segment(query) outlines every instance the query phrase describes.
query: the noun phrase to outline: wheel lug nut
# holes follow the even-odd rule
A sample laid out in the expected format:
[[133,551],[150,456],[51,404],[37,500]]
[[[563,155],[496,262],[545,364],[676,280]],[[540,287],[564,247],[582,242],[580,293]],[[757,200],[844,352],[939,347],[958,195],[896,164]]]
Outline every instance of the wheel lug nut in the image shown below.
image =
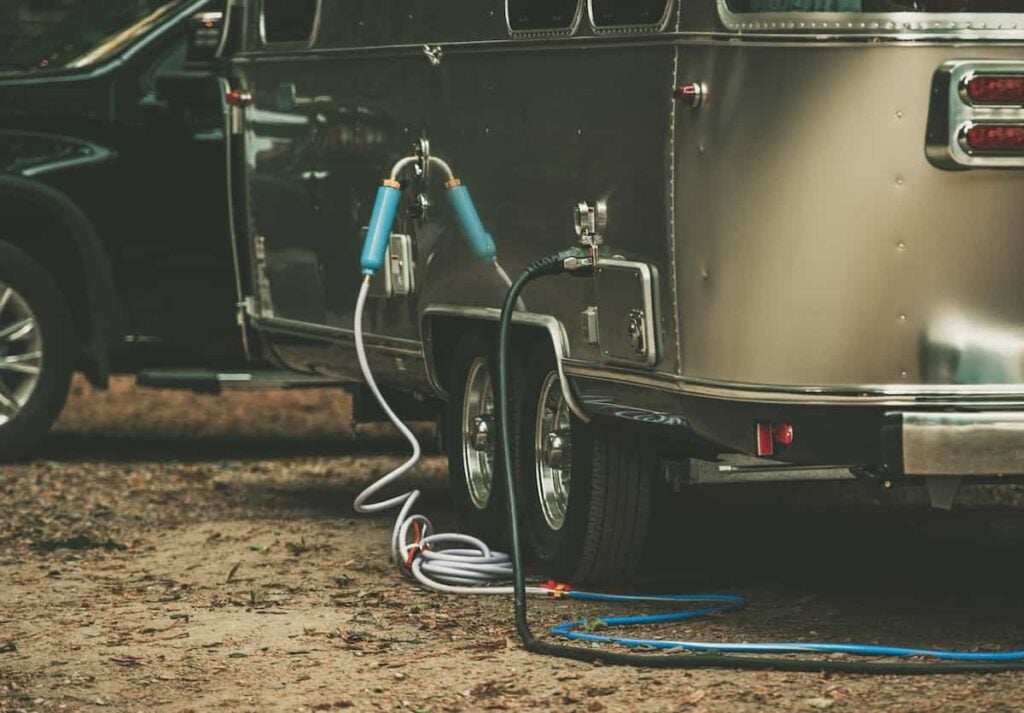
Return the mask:
[[473,422],[473,430],[471,440],[474,449],[478,451],[484,451],[488,449],[490,445],[491,423],[491,418],[486,416],[476,416]]

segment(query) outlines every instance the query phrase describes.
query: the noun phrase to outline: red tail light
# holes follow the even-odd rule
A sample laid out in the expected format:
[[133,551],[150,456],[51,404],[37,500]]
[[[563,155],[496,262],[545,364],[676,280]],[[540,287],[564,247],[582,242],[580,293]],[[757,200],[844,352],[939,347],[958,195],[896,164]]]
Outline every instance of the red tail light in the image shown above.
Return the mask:
[[1024,125],[1018,124],[974,124],[966,129],[964,136],[964,141],[969,149],[973,151],[991,153],[1024,154]]
[[786,447],[792,444],[794,440],[794,430],[792,425],[787,423],[756,422],[755,427],[755,451],[758,456],[764,457],[775,455],[776,446]]
[[773,425],[772,433],[775,443],[784,446],[788,446],[792,444],[794,439],[794,430],[792,425],[787,423],[777,423]]
[[1024,75],[1016,76],[979,75],[970,78],[965,82],[964,91],[967,97],[975,104],[1017,105],[1024,106]]

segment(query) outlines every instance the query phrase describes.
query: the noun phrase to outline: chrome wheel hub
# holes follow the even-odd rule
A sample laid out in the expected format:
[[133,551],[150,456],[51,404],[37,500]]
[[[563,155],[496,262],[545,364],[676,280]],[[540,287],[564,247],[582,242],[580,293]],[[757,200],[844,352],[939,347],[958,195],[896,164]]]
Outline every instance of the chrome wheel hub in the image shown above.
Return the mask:
[[495,454],[494,423],[494,401],[490,371],[485,357],[476,357],[468,369],[461,421],[463,471],[470,499],[477,509],[482,510],[487,507],[491,494]]
[[39,380],[43,360],[42,341],[35,315],[24,298],[10,286],[0,282],[0,427],[16,417],[31,397]]
[[552,371],[545,379],[540,390],[535,431],[535,470],[537,490],[542,513],[548,526],[553,530],[559,530],[564,526],[568,508],[571,476],[571,418],[568,406],[563,395],[558,373]]

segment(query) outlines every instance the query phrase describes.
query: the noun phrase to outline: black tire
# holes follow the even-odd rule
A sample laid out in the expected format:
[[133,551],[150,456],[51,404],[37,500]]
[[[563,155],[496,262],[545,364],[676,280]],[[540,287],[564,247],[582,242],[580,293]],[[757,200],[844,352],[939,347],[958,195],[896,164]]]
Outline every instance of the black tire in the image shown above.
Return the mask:
[[529,543],[538,565],[543,573],[558,580],[578,584],[609,584],[623,581],[635,574],[640,564],[651,518],[653,481],[656,468],[655,455],[632,433],[611,427],[584,423],[573,415],[570,419],[571,450],[569,457],[571,476],[563,525],[555,530],[541,504],[536,445],[537,417],[542,389],[546,380],[558,375],[551,355],[537,355],[528,367],[526,377],[526,404],[524,408],[520,458]]
[[[13,245],[0,240],[0,296],[10,287],[31,310],[41,341],[42,358],[37,381],[18,412],[0,426],[0,459],[5,461],[20,458],[29,454],[45,436],[62,409],[68,394],[76,353],[73,323],[66,298],[49,273],[31,257]],[[0,371],[1,386],[7,390],[13,382],[13,376]],[[12,347],[0,343],[0,353]]]
[[[464,446],[469,436],[463,427],[463,416],[471,371],[475,362],[485,364],[490,376],[492,399],[497,403],[497,374],[494,343],[482,336],[474,333],[468,333],[459,338],[453,353],[448,373],[449,397],[444,416],[445,444],[448,457],[450,490],[457,521],[461,532],[480,538],[492,548],[503,548],[508,541],[508,518],[506,489],[504,472],[500,465],[500,456],[495,450],[491,466],[491,478],[489,495],[482,506],[479,492],[475,498],[467,473],[467,466]],[[520,430],[521,406],[518,396],[522,370],[513,359],[510,377],[512,396],[509,412],[514,457],[518,449],[518,434]],[[491,421],[492,444],[497,444],[497,421]]]

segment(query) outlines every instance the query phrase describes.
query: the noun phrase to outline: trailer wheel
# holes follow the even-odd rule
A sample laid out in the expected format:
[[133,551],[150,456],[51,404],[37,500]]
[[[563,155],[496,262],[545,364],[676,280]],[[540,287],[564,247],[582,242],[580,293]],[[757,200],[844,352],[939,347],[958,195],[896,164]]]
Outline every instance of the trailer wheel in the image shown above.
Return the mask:
[[[445,415],[446,443],[449,466],[450,488],[457,520],[461,531],[478,537],[492,547],[500,547],[507,538],[507,502],[504,477],[497,454],[498,434],[495,414],[497,383],[493,344],[476,334],[467,334],[460,339],[455,348],[449,371],[449,399]],[[514,455],[516,453],[521,410],[519,397],[514,395],[509,410]],[[513,364],[510,374],[513,394],[520,393],[522,368]]]
[[67,398],[74,361],[75,346],[72,322],[66,299],[49,273],[32,258],[11,244],[0,241],[0,460],[11,460],[25,455],[41,441],[60,412]]
[[527,372],[527,393],[534,395],[523,415],[524,430],[520,458],[530,472],[524,473],[530,545],[545,574],[574,583],[603,583],[620,581],[636,573],[650,521],[652,481],[656,463],[651,452],[629,435],[608,427],[585,424],[570,412],[562,391],[558,372],[551,357],[534,359]]

